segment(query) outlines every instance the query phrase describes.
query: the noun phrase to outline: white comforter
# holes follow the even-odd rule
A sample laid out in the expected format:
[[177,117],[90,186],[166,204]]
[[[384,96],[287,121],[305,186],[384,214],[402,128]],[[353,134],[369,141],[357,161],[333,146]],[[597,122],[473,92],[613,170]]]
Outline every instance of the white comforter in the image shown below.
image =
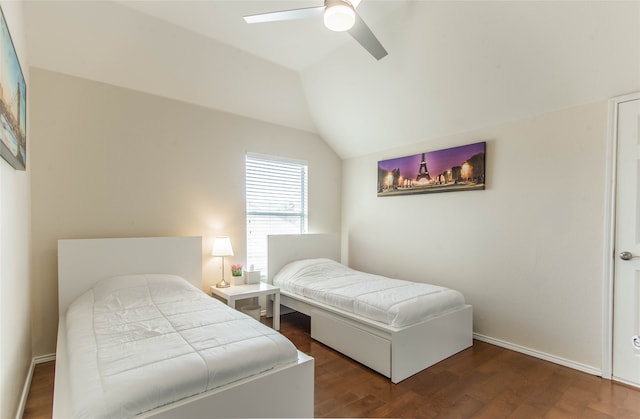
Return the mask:
[[461,293],[444,287],[395,279],[356,271],[330,259],[306,259],[289,263],[282,268],[273,279],[273,283],[285,291],[302,296],[345,311],[398,328],[407,326],[436,315],[464,306],[465,300]]
[[76,418],[125,418],[296,361],[297,351],[293,344],[274,330],[208,296],[181,278],[168,275],[136,275],[113,278],[100,282],[76,300],[68,309],[66,320],[73,411]]

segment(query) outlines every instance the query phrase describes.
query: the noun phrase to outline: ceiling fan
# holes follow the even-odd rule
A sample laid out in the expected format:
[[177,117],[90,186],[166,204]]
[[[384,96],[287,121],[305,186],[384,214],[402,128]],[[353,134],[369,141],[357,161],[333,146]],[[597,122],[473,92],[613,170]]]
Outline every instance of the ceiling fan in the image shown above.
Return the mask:
[[374,57],[379,60],[387,55],[387,52],[370,29],[354,9],[360,4],[361,0],[324,0],[324,5],[322,6],[288,10],[245,16],[244,19],[247,23],[260,23],[299,19],[315,17],[322,15],[324,16],[324,23],[327,28],[336,31],[348,31],[351,36],[357,41]]

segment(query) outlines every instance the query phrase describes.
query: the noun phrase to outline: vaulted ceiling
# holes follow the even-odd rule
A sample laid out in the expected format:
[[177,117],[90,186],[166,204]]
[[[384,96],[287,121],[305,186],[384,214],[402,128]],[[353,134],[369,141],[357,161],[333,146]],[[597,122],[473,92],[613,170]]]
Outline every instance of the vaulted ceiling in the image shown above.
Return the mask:
[[397,0],[363,0],[357,10],[390,54],[378,62],[347,34],[325,30],[321,19],[246,25],[243,15],[321,5],[323,0],[271,1],[220,1],[30,1],[26,7],[29,61],[34,66],[181,100],[318,134],[344,159],[568,107],[601,100],[640,89],[640,2],[411,1]]

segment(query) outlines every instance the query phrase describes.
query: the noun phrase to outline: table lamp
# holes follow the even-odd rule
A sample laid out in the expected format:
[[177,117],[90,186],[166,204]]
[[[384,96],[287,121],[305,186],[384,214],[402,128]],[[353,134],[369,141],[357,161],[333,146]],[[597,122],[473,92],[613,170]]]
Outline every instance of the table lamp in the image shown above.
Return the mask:
[[225,236],[226,237],[216,237],[214,241],[212,252],[212,256],[222,257],[222,280],[216,284],[216,288],[225,288],[230,286],[230,283],[226,282],[224,278],[224,256],[233,256],[234,254],[233,250],[231,245],[230,238]]

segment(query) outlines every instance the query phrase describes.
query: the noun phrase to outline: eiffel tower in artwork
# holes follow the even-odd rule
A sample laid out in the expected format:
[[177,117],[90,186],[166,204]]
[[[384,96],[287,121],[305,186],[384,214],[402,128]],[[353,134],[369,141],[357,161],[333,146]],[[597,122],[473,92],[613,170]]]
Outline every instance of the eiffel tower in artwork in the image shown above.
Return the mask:
[[425,153],[422,153],[422,157],[417,177],[416,176],[416,181],[420,181],[422,179],[426,179],[427,181],[431,180],[431,178],[428,171],[425,157]]

